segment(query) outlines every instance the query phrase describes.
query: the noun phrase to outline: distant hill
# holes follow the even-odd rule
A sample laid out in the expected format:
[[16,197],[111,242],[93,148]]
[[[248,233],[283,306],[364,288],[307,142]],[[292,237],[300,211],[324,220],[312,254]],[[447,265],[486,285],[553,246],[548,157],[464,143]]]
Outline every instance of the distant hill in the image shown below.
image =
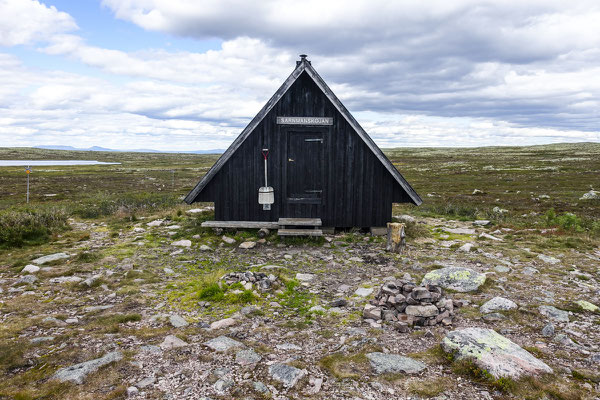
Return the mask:
[[41,145],[37,146],[34,146],[34,148],[50,150],[61,150],[84,151],[89,151],[112,152],[134,152],[157,153],[180,153],[203,154],[219,154],[224,152],[224,149],[199,150],[181,151],[162,151],[150,149],[137,149],[119,150],[106,148],[97,146],[93,146],[88,148],[77,148],[72,146],[60,145]]

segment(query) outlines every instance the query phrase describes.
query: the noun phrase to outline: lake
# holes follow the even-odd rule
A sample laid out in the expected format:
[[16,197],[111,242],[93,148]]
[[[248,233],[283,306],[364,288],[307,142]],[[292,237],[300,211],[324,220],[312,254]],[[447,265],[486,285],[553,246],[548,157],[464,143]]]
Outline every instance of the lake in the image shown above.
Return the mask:
[[0,167],[5,166],[21,166],[25,167],[30,166],[64,166],[87,165],[117,165],[122,163],[114,162],[104,162],[92,160],[0,160]]

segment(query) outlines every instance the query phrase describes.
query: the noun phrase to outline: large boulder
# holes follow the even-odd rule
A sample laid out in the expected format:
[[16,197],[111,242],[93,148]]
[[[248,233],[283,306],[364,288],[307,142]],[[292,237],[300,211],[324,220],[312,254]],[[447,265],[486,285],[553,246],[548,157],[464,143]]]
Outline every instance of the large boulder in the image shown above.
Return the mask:
[[458,360],[470,360],[479,368],[486,371],[495,378],[507,377],[517,379],[525,375],[537,375],[543,373],[552,373],[552,369],[547,365],[510,340],[491,329],[479,328],[466,328],[449,332],[443,340],[441,345],[444,351],[451,354]]
[[468,292],[477,290],[486,280],[486,276],[471,269],[463,267],[448,267],[431,271],[425,275],[421,284],[422,285],[431,284],[443,287],[443,288],[460,292]]

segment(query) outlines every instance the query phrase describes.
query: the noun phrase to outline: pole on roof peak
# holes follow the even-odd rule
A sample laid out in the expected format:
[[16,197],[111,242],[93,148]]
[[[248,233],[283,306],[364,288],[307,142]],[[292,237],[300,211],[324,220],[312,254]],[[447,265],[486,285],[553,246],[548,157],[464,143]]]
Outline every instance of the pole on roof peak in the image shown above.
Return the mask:
[[300,54],[300,61],[296,61],[296,66],[298,66],[304,62],[308,62],[310,65],[310,61],[306,60],[307,55],[305,54]]

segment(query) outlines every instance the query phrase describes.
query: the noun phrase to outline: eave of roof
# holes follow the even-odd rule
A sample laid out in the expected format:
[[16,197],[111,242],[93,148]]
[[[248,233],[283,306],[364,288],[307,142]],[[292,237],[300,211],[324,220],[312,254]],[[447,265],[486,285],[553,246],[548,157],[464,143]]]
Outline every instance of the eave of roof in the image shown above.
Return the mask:
[[308,61],[304,58],[281,86],[229,147],[209,170],[207,173],[185,198],[184,201],[189,204],[193,203],[195,199],[252,132],[260,123],[304,71],[308,74],[346,120],[354,129],[375,155],[409,196],[415,205],[420,205],[423,201],[386,156],[349,112]]

